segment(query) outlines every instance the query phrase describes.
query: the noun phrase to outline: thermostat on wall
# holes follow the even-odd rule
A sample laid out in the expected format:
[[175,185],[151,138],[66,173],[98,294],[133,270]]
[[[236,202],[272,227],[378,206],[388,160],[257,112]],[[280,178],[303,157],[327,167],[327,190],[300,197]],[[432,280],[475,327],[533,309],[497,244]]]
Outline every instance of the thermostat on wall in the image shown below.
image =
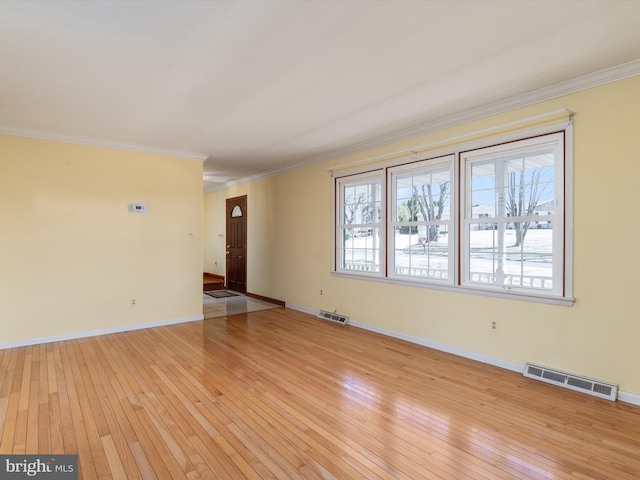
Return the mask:
[[144,203],[131,203],[129,207],[130,212],[138,214],[141,214],[146,213],[147,209],[147,205]]

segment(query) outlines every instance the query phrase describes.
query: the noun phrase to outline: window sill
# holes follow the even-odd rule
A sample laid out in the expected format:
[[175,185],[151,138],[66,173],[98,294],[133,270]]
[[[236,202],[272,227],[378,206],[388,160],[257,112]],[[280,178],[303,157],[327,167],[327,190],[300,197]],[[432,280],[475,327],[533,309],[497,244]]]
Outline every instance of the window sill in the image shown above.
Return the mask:
[[355,274],[332,271],[332,276],[340,278],[371,281],[396,285],[437,290],[451,292],[522,301],[570,307],[575,303],[575,298],[532,293],[512,292],[503,292],[491,289],[487,289],[443,284],[429,283],[422,281],[411,281],[379,276],[360,274]]

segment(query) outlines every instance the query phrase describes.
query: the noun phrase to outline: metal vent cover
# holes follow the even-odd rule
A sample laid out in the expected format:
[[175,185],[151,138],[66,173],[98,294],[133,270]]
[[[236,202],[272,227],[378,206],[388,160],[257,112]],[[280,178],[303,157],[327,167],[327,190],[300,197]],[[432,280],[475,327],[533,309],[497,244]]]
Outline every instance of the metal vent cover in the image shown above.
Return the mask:
[[342,324],[348,324],[349,317],[343,315],[322,310],[320,310],[317,316],[321,318]]
[[533,364],[528,363],[525,365],[524,376],[534,379],[591,395],[613,401],[617,400],[617,385],[610,384],[585,377],[583,377]]

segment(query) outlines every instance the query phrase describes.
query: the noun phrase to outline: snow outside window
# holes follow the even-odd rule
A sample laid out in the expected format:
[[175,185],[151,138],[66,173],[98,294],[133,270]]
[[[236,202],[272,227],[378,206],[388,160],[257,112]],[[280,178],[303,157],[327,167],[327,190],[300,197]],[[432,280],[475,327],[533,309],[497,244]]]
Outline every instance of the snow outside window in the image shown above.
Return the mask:
[[336,216],[338,220],[337,231],[337,270],[366,275],[381,275],[384,271],[383,267],[385,263],[384,236],[384,202],[382,172],[374,174],[358,175],[341,179],[337,182],[339,194]]
[[463,256],[463,284],[512,290],[548,292],[559,295],[563,294],[563,248],[564,240],[563,203],[564,135],[559,133],[467,152],[461,155],[464,189]]
[[572,122],[491,140],[487,139],[442,151],[438,156],[408,159],[405,163],[395,160],[374,171],[338,176],[334,179],[335,205],[335,254],[334,273],[372,278],[391,283],[423,286],[432,288],[566,305],[572,305],[572,233],[571,228]]
[[390,269],[389,276],[427,282],[454,283],[454,274],[453,205],[453,163],[454,155],[441,159],[424,161],[389,169],[389,174],[391,189],[391,217],[389,235]]

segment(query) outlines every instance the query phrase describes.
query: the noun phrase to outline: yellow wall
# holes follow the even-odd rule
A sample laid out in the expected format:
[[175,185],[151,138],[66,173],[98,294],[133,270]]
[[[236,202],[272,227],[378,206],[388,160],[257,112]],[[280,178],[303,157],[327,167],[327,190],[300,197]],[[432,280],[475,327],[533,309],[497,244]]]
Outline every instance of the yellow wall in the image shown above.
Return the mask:
[[266,295],[264,292],[269,291],[276,278],[276,265],[274,261],[274,252],[283,235],[274,228],[277,216],[277,209],[273,208],[274,202],[277,197],[274,193],[274,183],[277,177],[271,177],[254,182],[244,184],[222,191],[218,191],[205,196],[204,203],[205,229],[204,268],[206,272],[226,276],[225,267],[225,244],[226,226],[225,219],[226,199],[240,196],[247,195],[247,292]]
[[225,276],[225,237],[226,233],[225,216],[225,195],[219,191],[204,197],[204,256],[203,260],[204,272]]
[[[220,219],[210,213],[222,207],[225,198],[242,190],[249,193],[250,206],[258,201],[270,202],[252,213],[250,207],[249,244],[269,238],[267,268],[251,267],[249,274],[250,291],[310,309],[338,310],[358,322],[446,345],[450,347],[520,364],[529,361],[619,384],[621,390],[640,395],[640,348],[640,325],[637,301],[640,225],[637,221],[640,141],[640,77],[635,77],[442,131],[305,168],[206,196],[208,229],[218,232]],[[331,234],[331,178],[325,168],[510,122],[567,107],[576,112],[574,131],[574,307],[556,306],[334,277],[330,274],[332,245]],[[499,333],[490,332],[491,320],[499,320]]]
[[[202,163],[152,155],[9,136],[0,136],[0,344],[107,329],[120,329],[140,324],[185,319],[202,315],[201,279],[202,269]],[[128,205],[132,202],[147,202],[148,213],[143,215],[129,214]],[[131,299],[136,299],[136,307],[130,305]]]

